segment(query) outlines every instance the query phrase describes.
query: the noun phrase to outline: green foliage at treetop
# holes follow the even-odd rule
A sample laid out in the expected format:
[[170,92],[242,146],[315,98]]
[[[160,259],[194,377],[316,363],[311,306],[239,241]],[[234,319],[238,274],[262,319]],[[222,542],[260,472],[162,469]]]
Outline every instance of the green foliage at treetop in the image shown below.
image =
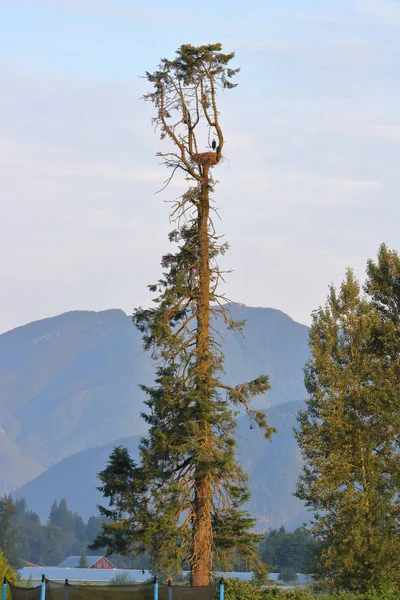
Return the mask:
[[383,245],[379,251],[377,262],[369,261],[364,295],[352,271],[348,271],[338,291],[331,286],[326,304],[314,312],[310,338],[311,357],[305,369],[305,382],[309,396],[306,409],[299,413],[299,425],[296,435],[304,460],[304,470],[298,484],[297,495],[307,503],[314,515],[312,530],[319,543],[313,573],[336,588],[359,591],[400,589],[400,472],[399,449],[400,415],[400,262],[398,254]]

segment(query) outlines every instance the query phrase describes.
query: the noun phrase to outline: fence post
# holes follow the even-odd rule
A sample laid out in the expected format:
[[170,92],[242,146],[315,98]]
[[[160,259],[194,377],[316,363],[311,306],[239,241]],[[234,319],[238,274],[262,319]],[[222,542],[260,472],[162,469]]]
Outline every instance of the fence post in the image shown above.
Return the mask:
[[172,584],[170,578],[168,581],[168,600],[172,600]]
[[224,600],[224,581],[221,577],[219,587],[219,600]]
[[2,591],[2,600],[6,600],[7,588],[7,580],[5,576],[3,580]]
[[68,600],[68,589],[69,583],[67,578],[65,579],[64,596],[64,600]]
[[44,573],[42,576],[41,591],[40,596],[40,600],[45,600],[46,590],[46,581]]
[[157,577],[154,577],[153,595],[153,600],[158,600],[158,581]]

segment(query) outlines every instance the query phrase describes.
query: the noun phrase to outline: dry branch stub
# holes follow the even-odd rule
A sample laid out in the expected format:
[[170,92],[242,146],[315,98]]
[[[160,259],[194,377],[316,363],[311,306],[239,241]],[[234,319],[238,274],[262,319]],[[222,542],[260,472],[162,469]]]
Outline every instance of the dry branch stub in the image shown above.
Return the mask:
[[198,164],[202,166],[206,166],[210,167],[215,165],[219,162],[217,158],[217,154],[214,152],[202,152],[204,153],[193,154],[192,156],[192,160]]

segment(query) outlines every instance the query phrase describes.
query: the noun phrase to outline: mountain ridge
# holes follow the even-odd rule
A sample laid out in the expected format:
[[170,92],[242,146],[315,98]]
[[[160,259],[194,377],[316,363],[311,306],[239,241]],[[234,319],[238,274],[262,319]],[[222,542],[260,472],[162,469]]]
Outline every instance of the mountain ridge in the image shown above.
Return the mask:
[[[0,493],[9,492],[23,485],[62,460],[78,452],[97,447],[121,438],[144,434],[145,426],[140,414],[143,409],[144,396],[138,387],[141,383],[151,385],[154,377],[154,366],[148,353],[143,352],[141,335],[133,326],[130,318],[120,309],[108,309],[103,311],[76,310],[33,322],[0,335]],[[232,312],[235,319],[246,319],[245,338],[227,331],[224,343],[226,380],[232,384],[251,379],[263,373],[270,375],[272,389],[267,395],[256,399],[256,405],[262,409],[305,398],[302,368],[308,357],[308,328],[296,322],[280,310],[232,304]]]
[[[0,332],[0,336],[6,335],[12,332],[17,332],[18,330],[26,328],[30,326],[34,326],[39,323],[43,323],[48,322],[54,319],[58,319],[63,317],[66,315],[73,315],[78,313],[91,314],[96,315],[106,313],[122,313],[125,317],[132,318],[123,309],[116,307],[113,308],[108,308],[96,310],[88,309],[74,309],[53,315],[52,316],[35,319]],[[280,309],[258,305],[256,306],[249,306],[244,303],[236,302],[230,303],[238,307],[243,307],[258,310],[265,310],[282,314],[286,318],[298,325],[309,328],[309,326],[298,321]]]
[[[251,513],[257,519],[257,530],[262,531],[272,527],[279,527],[283,524],[290,530],[308,519],[306,511],[301,501],[293,496],[301,462],[297,447],[292,432],[298,410],[304,405],[301,401],[275,406],[267,411],[268,422],[278,429],[271,442],[265,440],[261,432],[255,429],[250,429],[248,417],[239,417],[237,434],[238,444],[237,458],[249,477],[249,487],[252,497],[248,507]],[[97,477],[98,472],[104,469],[114,446],[127,446],[133,459],[137,462],[139,458],[138,446],[141,436],[130,436],[98,447],[85,450],[62,460],[28,483],[11,494],[16,499],[22,497],[26,499],[28,508],[38,513],[43,523],[46,521],[52,502],[65,498],[70,509],[79,514],[86,520],[91,516],[96,514],[96,505],[103,503],[103,498],[96,488],[100,483]]]

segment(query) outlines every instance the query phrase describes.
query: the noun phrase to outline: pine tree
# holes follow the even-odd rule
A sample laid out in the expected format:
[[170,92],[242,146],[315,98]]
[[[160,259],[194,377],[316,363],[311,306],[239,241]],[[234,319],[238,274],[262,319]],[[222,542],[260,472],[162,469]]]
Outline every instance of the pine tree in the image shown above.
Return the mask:
[[[129,502],[118,486],[122,481],[113,479],[108,491],[112,509],[108,516],[114,520],[114,526],[107,525],[97,543],[117,551],[149,547],[155,569],[166,571],[170,577],[190,565],[192,586],[209,585],[214,555],[220,564],[229,560],[234,552],[257,562],[256,543],[260,538],[251,532],[254,522],[242,505],[249,499],[245,475],[235,459],[235,414],[241,407],[263,429],[266,439],[274,432],[267,424],[264,412],[250,408],[250,398],[269,390],[268,377],[261,376],[253,381],[233,387],[223,382],[223,354],[219,330],[224,323],[227,328],[242,328],[232,318],[219,285],[223,276],[216,259],[228,249],[216,233],[212,217],[211,197],[215,184],[211,171],[221,161],[224,141],[217,105],[217,92],[236,87],[232,80],[239,70],[228,67],[235,54],[222,54],[220,44],[197,47],[181,45],[174,60],[163,59],[157,71],[146,75],[154,90],[144,98],[154,103],[158,113],[154,120],[162,136],[174,144],[172,150],[158,154],[172,171],[167,184],[177,171],[183,173],[190,187],[173,206],[172,217],[175,226],[169,240],[177,246],[177,251],[162,258],[163,277],[149,289],[156,294],[154,308],[136,310],[132,320],[143,334],[144,348],[150,351],[157,364],[154,387],[142,386],[147,395],[147,411],[143,416],[149,427],[148,435],[141,443],[141,466],[137,466],[124,456],[126,473],[130,483]],[[131,515],[128,522],[121,517]],[[207,152],[200,151],[206,143]]]
[[83,548],[81,550],[80,557],[78,565],[79,568],[87,568],[89,567],[86,550],[87,549]]
[[305,501],[314,514],[313,531],[319,542],[314,573],[336,587],[361,591],[399,585],[399,561],[400,553],[398,493],[393,476],[397,459],[393,453],[399,444],[399,355],[377,351],[378,339],[393,340],[393,321],[383,318],[376,306],[364,296],[352,272],[348,271],[346,278],[338,291],[332,286],[325,306],[314,312],[310,336],[311,357],[305,369],[305,382],[309,397],[298,418],[299,426],[296,435],[304,460],[304,465],[297,489],[297,496]]
[[19,527],[14,520],[17,513],[17,507],[12,497],[8,495],[0,496],[0,546],[5,558],[12,567],[19,568],[22,566],[21,551],[19,540]]

